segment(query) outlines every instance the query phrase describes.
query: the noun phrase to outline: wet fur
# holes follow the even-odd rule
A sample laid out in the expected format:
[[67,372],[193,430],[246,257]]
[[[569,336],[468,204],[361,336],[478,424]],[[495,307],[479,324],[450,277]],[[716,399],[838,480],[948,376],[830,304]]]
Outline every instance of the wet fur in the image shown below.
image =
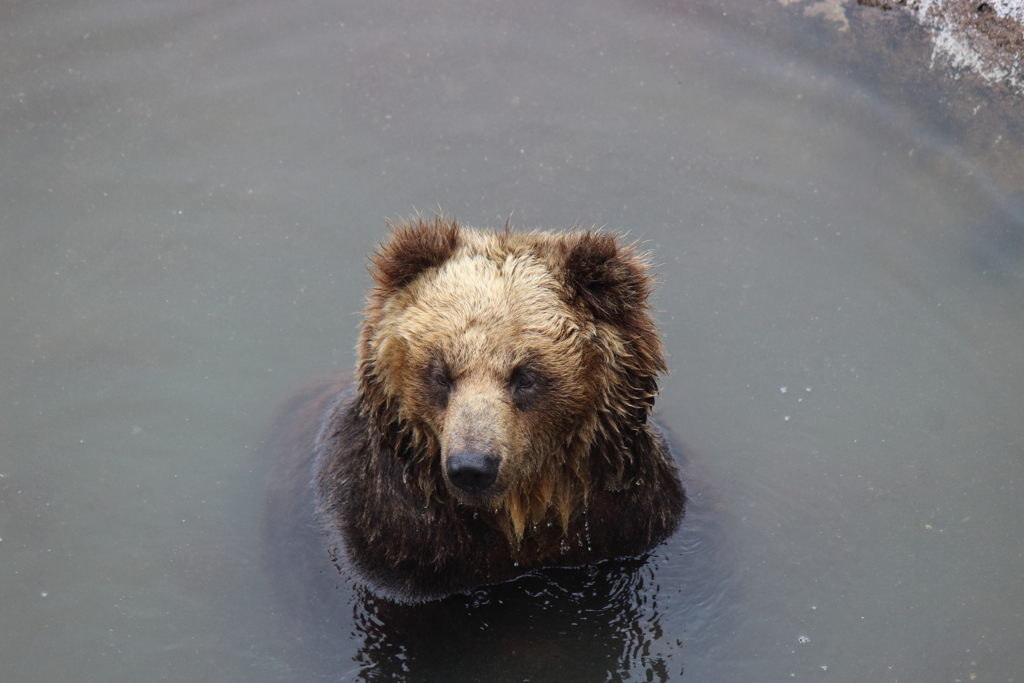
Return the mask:
[[[306,396],[291,413],[300,424],[292,431],[312,430],[308,411],[321,411],[317,437],[294,437],[293,442],[310,444],[291,451],[295,481],[311,474],[317,517],[334,551],[376,592],[400,600],[430,599],[513,578],[538,567],[575,565],[642,553],[671,535],[683,513],[685,494],[664,438],[648,419],[657,391],[657,375],[665,370],[660,341],[647,306],[652,284],[645,259],[614,236],[593,231],[500,233],[463,229],[453,221],[418,219],[392,227],[392,236],[371,259],[374,282],[361,331],[356,381],[326,383]],[[490,453],[501,462],[496,483],[486,491],[469,494],[448,482],[444,463],[451,454],[468,450]]]

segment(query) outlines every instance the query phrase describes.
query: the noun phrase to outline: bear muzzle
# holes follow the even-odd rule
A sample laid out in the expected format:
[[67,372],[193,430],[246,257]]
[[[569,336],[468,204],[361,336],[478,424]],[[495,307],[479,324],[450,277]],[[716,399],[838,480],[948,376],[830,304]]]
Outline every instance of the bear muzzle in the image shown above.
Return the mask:
[[446,471],[448,481],[455,487],[469,495],[475,497],[485,493],[494,485],[498,476],[500,462],[498,458],[475,452],[454,453],[447,458]]

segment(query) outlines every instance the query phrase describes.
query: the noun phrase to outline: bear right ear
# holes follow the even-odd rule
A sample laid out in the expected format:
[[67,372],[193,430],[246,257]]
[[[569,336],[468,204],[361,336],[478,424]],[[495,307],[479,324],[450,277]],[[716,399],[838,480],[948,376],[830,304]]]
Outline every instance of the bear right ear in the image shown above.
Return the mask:
[[449,221],[440,216],[435,216],[433,221],[424,220],[422,216],[417,216],[415,222],[405,221],[398,223],[387,222],[392,235],[370,258],[371,263],[370,272],[378,287],[385,292],[392,292],[406,285],[427,269],[440,266],[451,257],[458,245],[460,228],[456,220]]
[[564,272],[569,285],[599,317],[624,327],[645,328],[649,319],[647,312],[648,301],[653,287],[653,279],[649,274],[647,261],[631,247],[620,245],[616,235],[587,231],[577,234],[569,244],[564,257]]

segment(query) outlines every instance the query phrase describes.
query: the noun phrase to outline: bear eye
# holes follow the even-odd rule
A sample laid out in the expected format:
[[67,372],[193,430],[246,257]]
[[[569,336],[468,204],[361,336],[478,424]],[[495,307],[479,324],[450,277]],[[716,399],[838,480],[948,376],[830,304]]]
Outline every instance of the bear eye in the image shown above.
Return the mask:
[[534,407],[541,398],[546,384],[545,378],[533,369],[526,367],[521,367],[514,371],[509,380],[509,389],[513,404],[522,411],[527,411]]
[[449,372],[444,363],[440,362],[433,362],[426,375],[426,387],[429,394],[433,397],[435,401],[442,405],[446,405],[453,386],[453,381]]
[[452,382],[447,372],[442,368],[434,370],[431,374],[433,382],[442,388],[449,389],[451,388]]
[[521,390],[531,388],[534,384],[534,379],[529,374],[523,373],[519,373],[518,376],[513,378],[513,388]]

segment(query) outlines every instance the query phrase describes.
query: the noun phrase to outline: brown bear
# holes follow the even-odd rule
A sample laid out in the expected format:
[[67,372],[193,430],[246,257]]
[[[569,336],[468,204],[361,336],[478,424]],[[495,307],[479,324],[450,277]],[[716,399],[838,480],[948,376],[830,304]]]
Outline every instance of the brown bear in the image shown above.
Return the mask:
[[371,257],[372,288],[361,327],[356,380],[330,380],[291,401],[275,437],[284,456],[272,477],[266,523],[279,545],[300,544],[280,518],[304,514],[302,496],[314,498],[315,515],[329,552],[375,594],[406,603],[429,600],[512,579],[542,567],[573,566],[643,553],[671,536],[683,515],[686,495],[666,441],[650,417],[664,364],[662,346],[647,303],[653,285],[646,258],[611,234],[590,230],[550,233],[492,232],[462,228],[454,220],[417,218],[391,227],[391,236]]

